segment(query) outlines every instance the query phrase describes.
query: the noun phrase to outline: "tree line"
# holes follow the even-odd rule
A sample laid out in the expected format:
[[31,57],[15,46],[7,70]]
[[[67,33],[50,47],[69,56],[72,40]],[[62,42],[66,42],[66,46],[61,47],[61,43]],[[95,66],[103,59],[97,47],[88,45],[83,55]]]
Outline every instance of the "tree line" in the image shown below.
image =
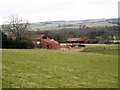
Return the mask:
[[72,29],[68,28],[64,28],[59,30],[49,30],[45,31],[47,30],[39,31],[35,31],[32,33],[39,34],[45,34],[51,38],[56,40],[57,41],[61,43],[66,43],[66,39],[69,38],[74,38],[78,37],[83,38],[85,39],[85,43],[110,43],[111,40],[118,40],[120,39],[118,28],[117,26],[114,26],[110,27],[89,27],[83,28],[85,27],[77,29],[71,28]]
[[0,32],[1,35],[0,40],[2,37],[2,48],[32,48],[34,47],[32,39],[32,35],[35,34],[44,34],[53,39],[59,42],[60,43],[66,43],[66,39],[69,38],[74,38],[78,37],[83,38],[85,39],[85,43],[112,43],[111,40],[120,40],[119,31],[120,24],[118,22],[118,26],[104,27],[82,27],[77,29],[75,28],[63,28],[59,30],[45,30],[31,31],[30,29],[30,25],[31,25],[28,21],[21,19],[22,18],[12,16],[8,22],[2,25]]

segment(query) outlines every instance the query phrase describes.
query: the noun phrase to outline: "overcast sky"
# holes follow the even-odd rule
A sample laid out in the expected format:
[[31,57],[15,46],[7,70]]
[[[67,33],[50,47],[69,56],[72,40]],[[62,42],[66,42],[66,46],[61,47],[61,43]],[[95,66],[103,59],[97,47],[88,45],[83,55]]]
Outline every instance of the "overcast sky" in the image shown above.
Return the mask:
[[109,18],[117,18],[118,16],[118,1],[120,0],[0,0],[0,24],[4,22],[4,18],[8,17],[12,15],[19,15],[21,17],[29,20],[29,22],[38,22],[42,21],[59,20],[75,20],[92,19]]

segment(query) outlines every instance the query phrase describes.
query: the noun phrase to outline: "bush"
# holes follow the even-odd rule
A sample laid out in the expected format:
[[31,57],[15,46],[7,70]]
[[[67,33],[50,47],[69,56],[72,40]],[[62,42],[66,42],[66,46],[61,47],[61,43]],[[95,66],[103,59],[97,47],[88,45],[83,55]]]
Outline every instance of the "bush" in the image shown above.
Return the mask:
[[2,41],[2,48],[14,48],[18,49],[16,48],[21,49],[28,49],[33,48],[33,44],[30,42],[21,42],[9,40],[7,41]]

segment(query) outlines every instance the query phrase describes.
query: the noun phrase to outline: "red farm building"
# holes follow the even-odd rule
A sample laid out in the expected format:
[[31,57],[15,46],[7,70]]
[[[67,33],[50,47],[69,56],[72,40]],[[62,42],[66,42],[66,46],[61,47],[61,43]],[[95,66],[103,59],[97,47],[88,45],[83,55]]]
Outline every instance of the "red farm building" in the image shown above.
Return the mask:
[[67,44],[68,43],[72,44],[71,47],[77,46],[84,47],[84,45],[80,45],[86,41],[82,38],[67,38],[66,42],[67,40]]
[[38,35],[33,35],[33,39],[35,40],[33,40],[35,44],[41,47],[41,48],[54,49],[59,49],[60,48],[60,44],[56,41],[52,39],[51,39],[45,35],[43,34],[36,34]]

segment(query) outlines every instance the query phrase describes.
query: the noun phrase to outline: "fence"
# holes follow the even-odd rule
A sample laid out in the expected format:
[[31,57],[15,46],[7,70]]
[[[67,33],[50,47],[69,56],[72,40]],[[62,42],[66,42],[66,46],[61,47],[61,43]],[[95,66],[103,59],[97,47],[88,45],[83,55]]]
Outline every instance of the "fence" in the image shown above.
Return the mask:
[[118,47],[86,47],[86,49],[88,49],[95,50],[93,49],[100,50],[119,50],[120,48]]

